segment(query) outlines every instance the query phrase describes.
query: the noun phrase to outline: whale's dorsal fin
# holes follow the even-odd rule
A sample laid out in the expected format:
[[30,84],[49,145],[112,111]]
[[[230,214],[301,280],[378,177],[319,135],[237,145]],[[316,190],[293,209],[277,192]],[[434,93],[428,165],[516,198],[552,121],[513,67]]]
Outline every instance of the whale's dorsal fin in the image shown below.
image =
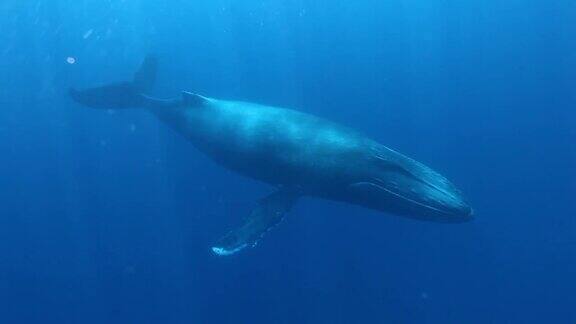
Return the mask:
[[206,105],[210,102],[210,99],[206,97],[191,92],[183,91],[182,94],[182,99],[184,106],[200,107]]

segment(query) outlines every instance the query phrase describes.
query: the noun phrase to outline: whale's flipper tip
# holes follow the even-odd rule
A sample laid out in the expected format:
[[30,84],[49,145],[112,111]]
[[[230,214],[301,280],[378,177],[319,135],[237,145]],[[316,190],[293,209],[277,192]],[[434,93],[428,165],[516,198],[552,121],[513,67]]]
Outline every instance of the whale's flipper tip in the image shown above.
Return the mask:
[[216,254],[222,256],[226,256],[234,254],[245,248],[247,245],[248,244],[244,244],[232,249],[228,249],[224,247],[212,247],[212,251]]
[[251,247],[255,246],[264,234],[279,223],[290,209],[296,200],[298,196],[295,192],[285,189],[273,193],[260,201],[258,205],[251,213],[244,223],[239,227],[231,231],[223,237],[212,247],[212,251],[218,255],[225,256],[234,254],[247,247]]

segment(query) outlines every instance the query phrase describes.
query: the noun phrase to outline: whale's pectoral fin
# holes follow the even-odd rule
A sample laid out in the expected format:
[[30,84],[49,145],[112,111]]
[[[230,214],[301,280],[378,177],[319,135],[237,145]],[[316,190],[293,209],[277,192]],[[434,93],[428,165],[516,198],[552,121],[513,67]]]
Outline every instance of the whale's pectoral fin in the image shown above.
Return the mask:
[[263,235],[273,227],[280,223],[284,215],[288,212],[295,202],[298,197],[296,192],[286,189],[281,189],[262,199],[241,226],[231,231],[219,240],[212,248],[213,252],[219,255],[230,255],[235,253],[246,247],[251,247],[255,246]]

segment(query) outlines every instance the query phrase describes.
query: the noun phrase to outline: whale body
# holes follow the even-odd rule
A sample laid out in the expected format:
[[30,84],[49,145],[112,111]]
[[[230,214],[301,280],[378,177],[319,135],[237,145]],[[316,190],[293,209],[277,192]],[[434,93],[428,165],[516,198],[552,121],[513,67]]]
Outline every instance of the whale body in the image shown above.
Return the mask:
[[423,164],[401,154],[353,130],[324,119],[300,111],[245,102],[215,99],[184,91],[181,97],[167,100],[148,97],[156,72],[156,60],[150,56],[145,61],[133,81],[77,91],[72,89],[70,95],[78,102],[91,107],[112,109],[137,108],[148,110],[195,145],[198,149],[223,166],[246,176],[276,186],[276,191],[262,199],[243,224],[222,237],[211,249],[219,255],[232,254],[247,246],[254,246],[268,229],[278,224],[300,196],[310,196],[350,203],[401,216],[433,222],[456,223],[471,220],[473,213],[457,188],[443,176]]

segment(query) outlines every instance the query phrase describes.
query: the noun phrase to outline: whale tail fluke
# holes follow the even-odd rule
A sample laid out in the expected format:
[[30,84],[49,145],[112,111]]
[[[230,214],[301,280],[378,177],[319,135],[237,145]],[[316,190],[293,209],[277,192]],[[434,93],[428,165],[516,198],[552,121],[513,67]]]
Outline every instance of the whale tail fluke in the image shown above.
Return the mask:
[[112,84],[82,90],[70,89],[69,94],[76,102],[92,108],[107,109],[119,109],[144,107],[148,105],[154,104],[155,99],[146,96],[152,89],[155,83],[157,72],[157,59],[153,56],[149,55],[145,59],[140,68],[135,74],[132,81]]
[[135,74],[132,83],[133,87],[139,91],[144,94],[149,94],[152,90],[155,84],[157,76],[158,65],[158,61],[156,57],[152,55],[148,55],[144,60],[139,69]]

